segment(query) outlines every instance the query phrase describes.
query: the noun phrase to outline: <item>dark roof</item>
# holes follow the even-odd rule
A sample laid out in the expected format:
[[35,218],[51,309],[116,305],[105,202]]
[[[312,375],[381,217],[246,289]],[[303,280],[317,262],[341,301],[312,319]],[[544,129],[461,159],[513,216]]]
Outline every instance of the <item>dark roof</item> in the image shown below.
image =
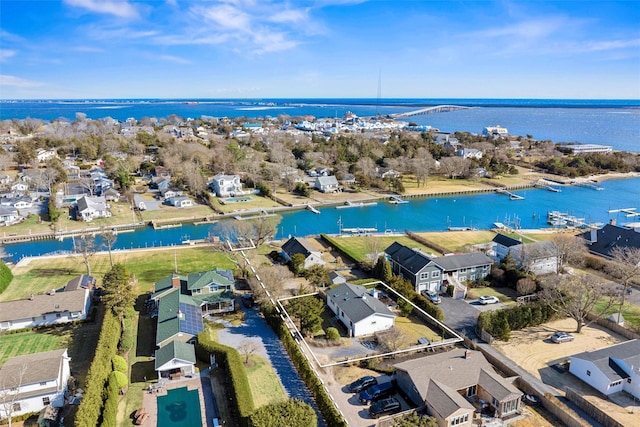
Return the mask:
[[499,233],[491,240],[494,242],[498,244],[502,245],[506,247],[516,246],[517,245],[522,244],[522,242],[518,240],[505,235]]
[[608,224],[598,230],[592,230],[579,235],[586,240],[590,252],[609,258],[611,257],[611,250],[617,246],[623,247],[640,248],[640,233],[633,230]]
[[393,261],[401,265],[406,269],[414,274],[416,274],[429,264],[434,261],[434,260],[425,254],[401,244],[397,242],[395,242],[384,251]]
[[636,339],[617,344],[597,350],[584,352],[570,357],[573,358],[590,361],[595,365],[611,380],[616,380],[630,376],[618,365],[621,363],[627,364],[627,368],[640,366],[640,340]]
[[481,266],[493,263],[492,259],[483,253],[481,252],[470,252],[472,253],[458,254],[439,257],[434,259],[434,262],[445,271],[456,271],[460,269],[465,268]]
[[295,254],[299,253],[303,254],[306,258],[313,252],[318,252],[310,243],[307,239],[294,237],[292,237],[282,246],[282,250],[291,257]]
[[357,322],[366,318],[375,313],[381,315],[391,317],[396,317],[382,302],[368,293],[367,289],[360,285],[345,283],[330,290],[327,294],[352,322]]
[[473,411],[474,409],[473,405],[463,398],[456,390],[449,387],[441,382],[429,379],[427,388],[425,401],[429,403],[434,410],[444,419],[446,419],[462,408]]
[[64,288],[64,291],[72,291],[76,290],[80,288],[87,289],[91,289],[95,284],[95,279],[91,276],[86,275],[82,274],[82,275],[76,277],[68,282],[67,283]]

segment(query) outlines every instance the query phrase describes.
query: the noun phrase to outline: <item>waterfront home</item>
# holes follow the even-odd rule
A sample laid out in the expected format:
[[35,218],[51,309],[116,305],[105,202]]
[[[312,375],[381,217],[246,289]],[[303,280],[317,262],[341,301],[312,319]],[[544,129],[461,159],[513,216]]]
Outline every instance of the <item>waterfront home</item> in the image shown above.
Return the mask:
[[310,240],[305,238],[291,237],[288,241],[284,243],[281,249],[282,256],[289,262],[291,261],[293,256],[297,254],[302,254],[304,257],[304,269],[307,269],[314,265],[325,265],[325,263],[321,256],[321,251],[313,245],[313,244]]
[[531,272],[538,275],[553,273],[557,273],[561,260],[561,255],[557,246],[551,241],[539,241],[530,243],[522,244],[511,247],[509,253],[516,263],[516,267],[526,272]]
[[[0,368],[0,394],[7,403],[13,401],[10,416],[15,417],[23,414],[40,411],[47,406],[61,408],[65,403],[65,397],[68,381],[71,375],[69,363],[70,359],[66,349],[50,351],[19,356],[8,359]],[[8,416],[6,405],[0,405],[0,420]]]
[[180,208],[192,207],[193,205],[192,200],[186,196],[177,196],[167,199],[165,202],[175,207]]
[[349,332],[349,336],[356,337],[374,334],[376,332],[385,330],[394,326],[396,316],[377,297],[375,289],[373,289],[370,294],[364,286],[345,283],[327,291],[327,305],[333,312],[337,319],[341,321]]
[[231,271],[216,268],[205,272],[193,273],[186,275],[175,274],[164,278],[154,284],[154,291],[150,298],[152,303],[152,311],[157,312],[157,324],[156,345],[161,347],[173,340],[186,342],[195,338],[204,328],[202,318],[208,315],[235,311],[235,299],[233,293],[234,278]]
[[480,150],[472,148],[461,148],[456,151],[456,155],[465,159],[475,159],[479,160],[483,157],[483,153]]
[[104,192],[103,196],[104,196],[106,201],[111,201],[118,202],[120,198],[120,193],[114,188],[109,188]]
[[569,372],[595,389],[607,396],[622,391],[626,392],[635,399],[640,399],[640,340],[635,339],[596,350],[583,352],[569,357],[570,361]]
[[21,218],[17,211],[14,207],[0,206],[0,226],[5,226],[14,224],[18,222]]
[[483,135],[488,136],[498,137],[507,136],[508,134],[508,129],[498,125],[494,126],[489,126],[484,128],[483,131]]
[[341,188],[335,176],[331,174],[331,176],[317,176],[314,184],[314,188],[324,193],[335,192],[341,191]]
[[155,351],[155,369],[159,379],[176,379],[185,376],[189,377],[195,373],[195,362],[196,364],[195,347],[191,344],[178,341],[172,341]]
[[607,224],[599,230],[591,230],[579,235],[584,239],[590,253],[609,259],[611,258],[611,252],[614,247],[627,247],[640,249],[640,232],[630,229],[610,224]]
[[11,191],[14,192],[24,192],[28,191],[29,187],[29,185],[25,182],[20,182],[22,181],[14,183],[11,187]]
[[91,197],[85,195],[77,200],[75,206],[76,220],[89,222],[96,218],[102,218],[111,217],[111,213],[105,198],[103,196]]
[[36,150],[36,157],[39,163],[46,162],[46,161],[52,158],[57,157],[57,153],[55,149],[46,149],[40,148]]
[[511,248],[523,244],[520,240],[515,239],[503,234],[499,233],[492,239],[493,245],[493,251],[496,257],[500,262],[508,255]]
[[480,351],[475,351],[459,348],[442,353],[411,360],[394,365],[396,372],[395,378],[398,386],[417,407],[426,406],[427,412],[436,419],[439,426],[445,427],[461,425],[471,425],[476,405],[486,413],[488,409],[497,419],[516,415],[520,409],[522,393],[511,382],[498,374]]
[[89,290],[84,288],[60,293],[54,290],[44,295],[32,295],[26,299],[0,302],[0,331],[14,330],[39,326],[45,326],[85,319],[91,304]]
[[33,201],[31,197],[27,195],[4,195],[0,200],[0,204],[3,206],[8,206],[13,207],[17,209],[21,209],[30,208],[33,206]]
[[215,193],[217,197],[232,197],[243,194],[242,185],[239,175],[232,175],[218,174],[214,176],[209,184],[209,188]]

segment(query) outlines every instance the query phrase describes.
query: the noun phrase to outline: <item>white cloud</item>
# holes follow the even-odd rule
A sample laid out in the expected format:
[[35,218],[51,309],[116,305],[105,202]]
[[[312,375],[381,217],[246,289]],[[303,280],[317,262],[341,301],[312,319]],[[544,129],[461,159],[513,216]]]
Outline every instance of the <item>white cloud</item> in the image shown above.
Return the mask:
[[104,49],[96,47],[88,46],[76,46],[71,48],[71,50],[78,52],[95,53],[104,53],[105,51]]
[[286,9],[288,10],[281,11],[274,14],[268,18],[270,21],[278,23],[295,23],[305,21],[308,19],[308,10],[302,10]]
[[70,6],[77,7],[96,13],[112,15],[123,18],[137,18],[139,15],[138,10],[132,5],[126,1],[98,0],[64,0],[64,2]]
[[24,88],[42,86],[43,83],[28,80],[17,77],[16,76],[0,74],[0,86],[20,87]]
[[181,64],[191,64],[192,62],[186,59],[170,55],[158,55],[157,58],[164,61],[176,63]]
[[0,48],[0,62],[3,62],[8,59],[12,57],[16,54],[16,51],[7,49],[4,49]]
[[202,16],[206,20],[216,24],[223,29],[233,29],[247,32],[250,28],[251,19],[248,14],[237,8],[227,4],[222,5],[206,7],[197,7],[193,9],[193,12]]

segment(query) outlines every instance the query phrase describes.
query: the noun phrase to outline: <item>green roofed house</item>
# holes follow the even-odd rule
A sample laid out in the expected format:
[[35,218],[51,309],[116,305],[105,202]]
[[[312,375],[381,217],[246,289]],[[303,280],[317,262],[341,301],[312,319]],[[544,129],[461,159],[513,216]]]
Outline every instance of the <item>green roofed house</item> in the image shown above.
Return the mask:
[[190,376],[195,373],[195,368],[196,358],[193,344],[184,343],[179,341],[172,341],[167,344],[156,351],[155,358],[155,369],[158,374],[158,378],[167,378],[174,379],[183,376]]
[[204,272],[181,275],[175,274],[160,280],[154,284],[154,293],[150,296],[153,303],[151,312],[157,312],[157,322],[156,345],[161,347],[173,340],[188,342],[204,329],[202,318],[208,315],[233,311],[235,307],[233,291],[234,280],[231,270],[216,269]]

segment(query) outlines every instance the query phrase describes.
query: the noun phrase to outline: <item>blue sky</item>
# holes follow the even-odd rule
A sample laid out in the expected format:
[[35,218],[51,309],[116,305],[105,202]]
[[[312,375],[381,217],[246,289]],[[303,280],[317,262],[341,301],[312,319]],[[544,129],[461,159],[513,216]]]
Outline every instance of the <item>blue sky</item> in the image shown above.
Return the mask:
[[640,99],[640,1],[446,1],[410,0],[221,0],[199,1],[164,0],[144,1],[86,0],[4,0],[0,1],[0,98],[198,98],[377,97],[379,82],[383,98],[511,98]]

